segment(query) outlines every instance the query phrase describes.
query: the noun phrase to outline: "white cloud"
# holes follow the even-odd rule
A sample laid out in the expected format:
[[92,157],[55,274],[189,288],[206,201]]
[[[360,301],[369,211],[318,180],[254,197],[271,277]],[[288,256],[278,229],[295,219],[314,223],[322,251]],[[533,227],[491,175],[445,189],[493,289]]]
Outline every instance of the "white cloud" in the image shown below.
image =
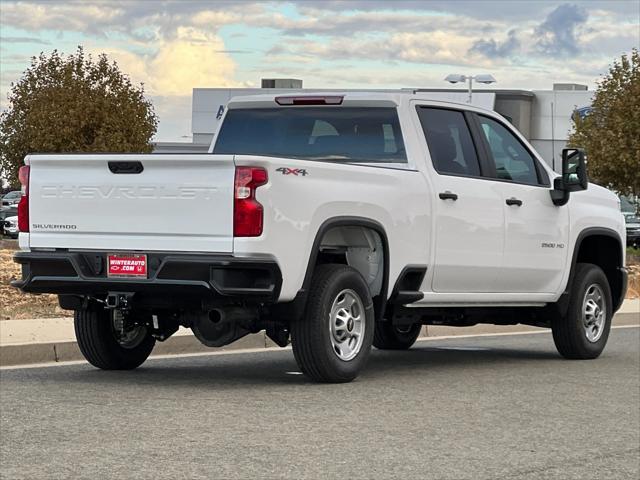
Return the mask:
[[347,42],[342,39],[334,39],[329,41],[301,39],[285,48],[281,47],[271,50],[272,60],[282,61],[299,59],[303,62],[308,63],[314,60],[330,60],[334,61],[345,60],[353,61],[364,60],[397,64],[402,63],[433,65],[456,65],[472,67],[476,66],[487,67],[512,63],[508,58],[487,58],[482,55],[468,53],[476,41],[473,37],[458,35],[443,31],[409,32],[392,34],[379,38],[364,36],[356,37]]
[[225,51],[225,45],[218,36],[189,27],[180,27],[172,38],[159,41],[155,52],[150,54],[138,54],[124,49],[94,48],[91,53],[97,54],[103,52],[118,63],[122,71],[126,72],[134,82],[144,82],[146,94],[151,98],[160,121],[155,139],[162,141],[189,141],[192,88],[209,86],[228,87],[246,86],[235,80],[236,64]]
[[121,48],[117,49],[100,47],[93,49],[94,53],[105,52],[111,58],[117,61],[123,71],[128,73],[135,82],[143,82],[148,93],[153,96],[176,96],[191,95],[192,88],[213,85],[224,87],[240,86],[235,79],[236,64],[227,53],[224,53],[225,47],[223,41],[216,35],[200,31],[190,27],[179,27],[175,38],[160,41],[155,52],[151,54],[138,54]]
[[54,3],[8,2],[2,5],[2,23],[29,31],[36,31],[45,29],[56,30],[88,31],[93,30],[102,25],[111,24],[123,15],[123,10],[112,4],[94,4],[86,3],[81,6],[77,3],[58,4]]

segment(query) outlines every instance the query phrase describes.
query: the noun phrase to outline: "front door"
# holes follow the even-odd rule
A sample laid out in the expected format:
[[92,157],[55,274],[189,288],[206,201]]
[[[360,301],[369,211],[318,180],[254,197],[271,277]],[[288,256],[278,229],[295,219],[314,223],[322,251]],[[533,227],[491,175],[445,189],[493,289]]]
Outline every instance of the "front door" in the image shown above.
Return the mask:
[[519,293],[554,293],[558,290],[564,272],[568,249],[568,208],[557,207],[552,203],[549,192],[551,187],[548,177],[533,155],[509,128],[493,118],[477,115],[480,128],[495,169],[496,180],[492,187],[499,193],[505,214],[505,242],[501,273],[497,278],[495,286],[502,292]]

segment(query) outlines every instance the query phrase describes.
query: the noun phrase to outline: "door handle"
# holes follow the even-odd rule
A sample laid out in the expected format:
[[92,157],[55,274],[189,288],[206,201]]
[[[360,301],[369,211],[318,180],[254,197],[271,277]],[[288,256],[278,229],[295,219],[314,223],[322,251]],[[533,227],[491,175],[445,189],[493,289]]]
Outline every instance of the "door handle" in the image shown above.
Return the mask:
[[455,201],[458,199],[458,195],[454,193],[447,190],[447,191],[439,193],[439,198],[443,200],[451,200]]
[[108,167],[111,172],[115,174],[137,174],[141,173],[144,169],[142,163],[139,161],[108,161]]
[[506,204],[510,206],[516,205],[517,206],[522,206],[523,202],[520,200],[514,197],[510,197],[512,198],[506,199]]

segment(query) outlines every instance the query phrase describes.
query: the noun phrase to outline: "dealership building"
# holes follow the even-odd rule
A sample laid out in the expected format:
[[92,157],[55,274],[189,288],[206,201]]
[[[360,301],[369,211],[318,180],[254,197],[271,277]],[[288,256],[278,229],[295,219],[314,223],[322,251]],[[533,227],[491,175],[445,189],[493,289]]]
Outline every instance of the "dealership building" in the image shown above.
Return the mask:
[[[496,111],[508,119],[530,142],[543,158],[556,170],[561,169],[561,151],[566,145],[568,136],[572,129],[572,118],[575,112],[582,113],[588,110],[591,104],[593,92],[583,85],[562,83],[556,83],[551,90],[521,90],[483,89],[473,90],[472,104]],[[301,80],[289,79],[262,79],[262,88],[193,88],[192,107],[192,143],[158,142],[155,146],[156,152],[176,152],[187,153],[206,152],[217,130],[221,116],[227,104],[232,97],[269,93],[282,94],[324,92],[349,92],[351,89],[303,89]],[[430,98],[465,103],[468,98],[467,91],[462,89],[439,89],[418,88],[406,90],[417,91]],[[358,91],[385,92],[397,92],[397,90],[373,89],[358,89]]]

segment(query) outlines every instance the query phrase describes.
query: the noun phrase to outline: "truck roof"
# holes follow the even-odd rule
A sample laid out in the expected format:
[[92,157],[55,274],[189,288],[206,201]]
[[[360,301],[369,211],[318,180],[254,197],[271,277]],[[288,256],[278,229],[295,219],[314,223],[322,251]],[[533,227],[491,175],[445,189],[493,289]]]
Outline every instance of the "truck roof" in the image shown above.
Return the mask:
[[[227,109],[256,108],[276,107],[283,106],[276,102],[276,98],[287,97],[291,98],[342,97],[340,105],[354,107],[396,107],[409,100],[426,100],[435,104],[469,107],[492,112],[494,111],[475,104],[448,100],[443,100],[442,96],[432,92],[423,92],[409,89],[386,92],[366,91],[354,91],[298,92],[270,94],[250,95],[232,97],[227,105]],[[467,96],[466,91],[461,91],[461,95]]]

